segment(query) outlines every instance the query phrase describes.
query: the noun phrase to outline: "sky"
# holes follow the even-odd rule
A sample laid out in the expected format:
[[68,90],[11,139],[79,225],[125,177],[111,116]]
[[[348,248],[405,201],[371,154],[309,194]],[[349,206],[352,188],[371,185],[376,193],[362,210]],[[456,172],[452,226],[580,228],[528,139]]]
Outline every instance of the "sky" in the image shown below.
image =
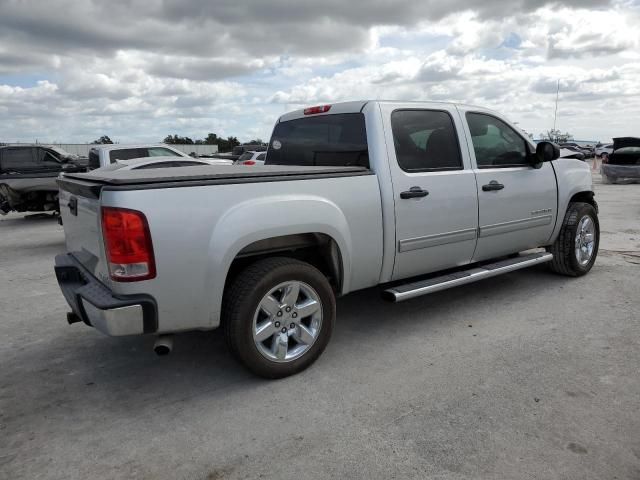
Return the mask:
[[640,136],[640,0],[508,0],[322,0],[0,0],[0,141],[86,143],[105,135],[120,143],[160,141],[170,133],[202,139],[210,132],[247,141],[257,137],[268,140],[275,120],[285,112],[312,105],[364,99],[453,101],[479,105],[501,112],[535,137],[553,127],[556,89],[560,81],[557,127],[578,139],[607,141],[614,136]]

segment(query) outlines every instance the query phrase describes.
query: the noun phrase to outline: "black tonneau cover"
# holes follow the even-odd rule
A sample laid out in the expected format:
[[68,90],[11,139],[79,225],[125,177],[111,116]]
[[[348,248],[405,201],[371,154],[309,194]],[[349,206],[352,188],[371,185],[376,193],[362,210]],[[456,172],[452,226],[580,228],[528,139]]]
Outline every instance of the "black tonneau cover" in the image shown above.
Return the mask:
[[372,175],[372,171],[363,167],[340,167],[288,166],[270,165],[266,166],[222,165],[202,165],[196,166],[152,169],[103,171],[99,169],[86,173],[67,173],[62,179],[58,179],[58,183],[61,188],[79,195],[97,197],[102,189],[113,190],[126,190],[168,188],[209,185],[302,180],[351,176]]

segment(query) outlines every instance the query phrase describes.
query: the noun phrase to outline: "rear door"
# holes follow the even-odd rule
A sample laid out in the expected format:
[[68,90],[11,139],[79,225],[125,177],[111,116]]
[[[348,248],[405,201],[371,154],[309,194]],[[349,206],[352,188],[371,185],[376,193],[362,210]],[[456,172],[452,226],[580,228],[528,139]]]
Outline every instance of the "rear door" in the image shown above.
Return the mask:
[[459,142],[459,133],[463,129],[455,107],[443,104],[433,108],[416,108],[412,105],[402,108],[389,104],[381,104],[394,195],[396,230],[396,253],[392,279],[396,280],[470,263],[475,248],[477,231],[477,197],[475,177],[471,168],[468,152]]
[[557,192],[555,175],[550,161],[543,163],[541,168],[534,168],[529,160],[533,150],[522,134],[503,120],[492,114],[459,107],[466,120],[465,128],[467,133],[477,183],[479,208],[478,213],[479,235],[473,262],[480,261],[544,245],[551,236],[557,212]]

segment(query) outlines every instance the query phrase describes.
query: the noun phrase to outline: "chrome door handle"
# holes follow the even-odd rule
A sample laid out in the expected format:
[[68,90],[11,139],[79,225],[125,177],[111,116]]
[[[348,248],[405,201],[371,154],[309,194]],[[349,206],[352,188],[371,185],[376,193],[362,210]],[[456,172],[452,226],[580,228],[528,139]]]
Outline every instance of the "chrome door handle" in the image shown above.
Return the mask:
[[496,191],[504,189],[504,185],[494,180],[495,181],[492,181],[488,184],[482,186],[482,190],[485,191]]
[[400,194],[400,198],[403,199],[426,197],[429,193],[428,191],[424,190],[421,187],[415,186],[411,188],[407,191],[401,192]]

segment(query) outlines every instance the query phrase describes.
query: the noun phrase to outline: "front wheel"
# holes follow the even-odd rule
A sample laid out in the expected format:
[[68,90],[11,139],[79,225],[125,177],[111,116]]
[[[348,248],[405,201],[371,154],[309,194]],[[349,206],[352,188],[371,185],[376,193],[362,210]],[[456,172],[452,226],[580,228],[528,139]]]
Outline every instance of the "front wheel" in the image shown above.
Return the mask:
[[547,250],[553,254],[553,259],[549,264],[552,271],[560,274],[574,277],[583,275],[589,272],[595,262],[599,245],[599,222],[595,209],[591,204],[580,202],[572,202],[568,206],[558,238]]
[[223,304],[223,326],[227,342],[233,354],[252,372],[266,378],[281,378],[300,372],[312,364],[324,350],[330,338],[335,321],[336,312],[335,299],[332,288],[324,275],[312,265],[291,258],[276,257],[260,260],[249,266],[237,276],[225,293]]

